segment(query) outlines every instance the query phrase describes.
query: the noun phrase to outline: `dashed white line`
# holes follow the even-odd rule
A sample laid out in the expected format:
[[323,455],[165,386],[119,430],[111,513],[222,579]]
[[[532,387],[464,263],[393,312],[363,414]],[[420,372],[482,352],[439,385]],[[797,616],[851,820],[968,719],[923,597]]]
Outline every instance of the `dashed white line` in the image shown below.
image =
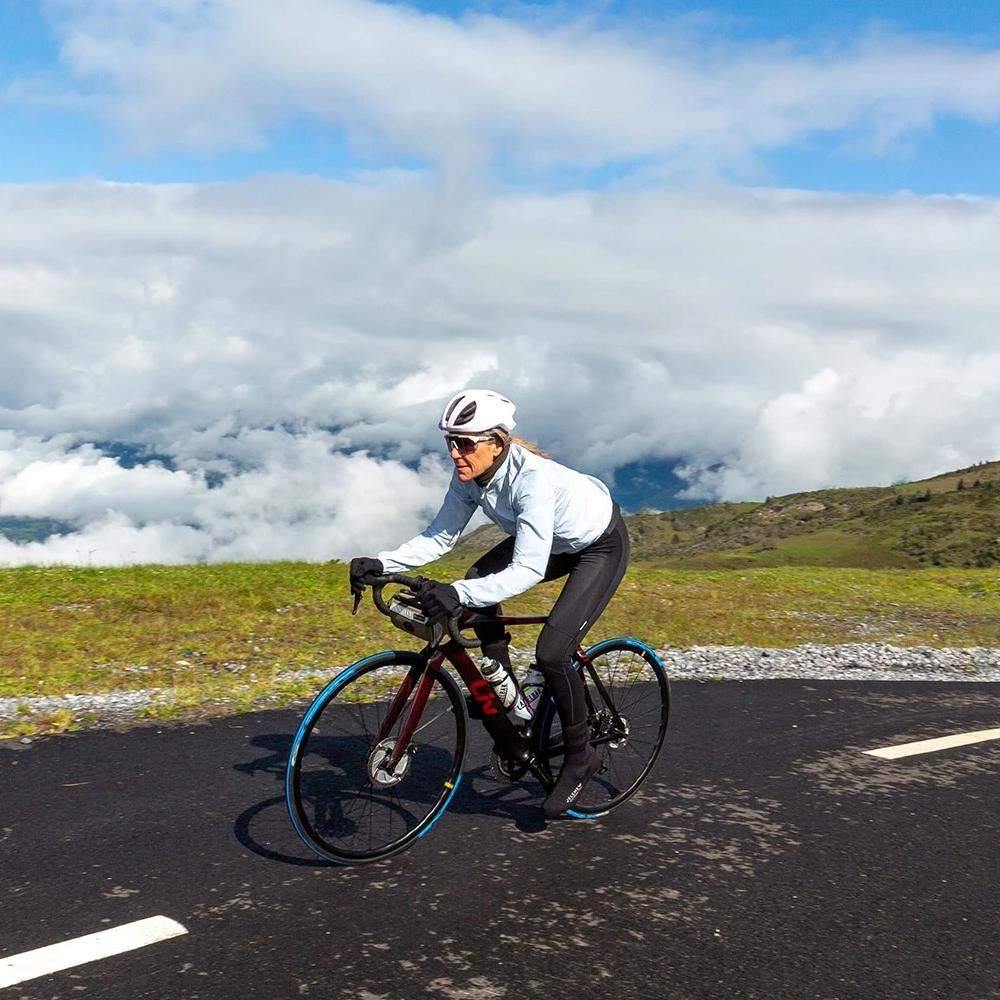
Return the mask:
[[140,948],[188,933],[182,925],[164,916],[156,916],[1,959],[0,960],[0,989],[80,965]]
[[934,738],[900,745],[863,751],[866,754],[886,759],[894,759],[937,751],[950,748],[993,740],[1000,739],[1000,728]]

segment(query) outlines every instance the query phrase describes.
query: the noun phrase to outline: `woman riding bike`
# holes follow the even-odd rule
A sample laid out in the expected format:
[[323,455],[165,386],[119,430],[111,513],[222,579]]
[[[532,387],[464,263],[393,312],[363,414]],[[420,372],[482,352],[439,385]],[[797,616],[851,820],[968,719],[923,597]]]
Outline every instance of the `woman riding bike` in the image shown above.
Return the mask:
[[[591,746],[583,682],[572,664],[573,654],[611,599],[623,577],[629,557],[629,539],[619,509],[605,484],[548,459],[511,435],[515,427],[513,402],[492,390],[466,389],[456,394],[445,407],[439,422],[455,469],[441,509],[423,532],[394,550],[353,559],[350,566],[351,591],[361,593],[366,576],[400,572],[429,563],[451,550],[478,507],[510,536],[478,559],[463,579],[452,584],[429,582],[417,595],[426,614],[433,619],[445,617],[463,605],[479,609],[489,616],[501,614],[500,603],[541,582],[568,577],[536,642],[536,662],[555,700],[564,738],[565,755],[560,777],[542,807],[547,818],[555,818],[570,808],[600,763]],[[501,624],[476,626],[484,656],[500,662],[510,672],[508,639]]]

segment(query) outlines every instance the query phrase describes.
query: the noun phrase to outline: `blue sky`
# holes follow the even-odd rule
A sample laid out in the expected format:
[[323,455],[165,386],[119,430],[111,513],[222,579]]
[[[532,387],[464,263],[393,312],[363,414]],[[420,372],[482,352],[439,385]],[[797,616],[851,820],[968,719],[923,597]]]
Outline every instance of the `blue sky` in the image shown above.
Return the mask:
[[[107,94],[95,86],[95,77],[73,71],[60,56],[60,44],[77,16],[73,3],[48,5],[31,0],[9,0],[0,7],[0,96],[0,169],[0,181],[19,183],[95,178],[147,182],[234,180],[261,174],[288,173],[347,179],[368,168],[425,169],[434,156],[398,143],[359,141],[348,123],[320,119],[307,108],[288,107],[273,121],[259,123],[252,148],[224,144],[212,149],[190,149],[168,137],[141,151],[108,110]],[[864,123],[804,131],[772,144],[760,143],[750,157],[711,166],[724,180],[738,184],[852,192],[889,192],[997,194],[1000,187],[1000,128],[993,113],[976,119],[944,108],[877,149],[871,147]],[[759,2],[748,15],[745,4],[605,3],[589,7],[589,24],[610,30],[641,32],[651,25],[665,36],[694,32],[688,54],[723,44],[738,53],[743,46],[788,45],[800,55],[820,55],[833,49],[847,49],[874,31],[966,52],[991,52],[1000,47],[1000,3],[906,2],[878,3]],[[511,161],[500,147],[488,173],[492,181],[530,189],[601,188],[644,173],[647,157],[609,154],[575,163],[572,154],[541,165]],[[552,25],[580,19],[582,5],[426,2],[408,7],[463,22],[483,12],[522,25]],[[684,181],[698,178],[700,167],[686,164],[678,176]]]

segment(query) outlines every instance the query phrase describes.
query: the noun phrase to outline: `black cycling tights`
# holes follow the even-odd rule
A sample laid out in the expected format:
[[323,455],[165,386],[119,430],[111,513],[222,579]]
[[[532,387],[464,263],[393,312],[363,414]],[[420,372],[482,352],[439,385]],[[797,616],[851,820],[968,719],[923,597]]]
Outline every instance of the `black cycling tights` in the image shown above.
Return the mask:
[[[571,665],[571,659],[587,632],[607,606],[623,577],[629,559],[629,540],[625,525],[616,506],[610,525],[603,535],[584,550],[571,554],[551,555],[543,580],[548,581],[569,575],[538,638],[536,649],[536,662],[552,692],[563,728],[586,721],[587,712],[582,681]],[[512,562],[515,538],[508,538],[480,557],[467,573],[465,578],[476,579],[499,572]],[[483,654],[499,661],[511,669],[504,626],[496,624],[477,627],[475,631],[482,642]],[[485,615],[501,614],[500,605],[479,609]]]

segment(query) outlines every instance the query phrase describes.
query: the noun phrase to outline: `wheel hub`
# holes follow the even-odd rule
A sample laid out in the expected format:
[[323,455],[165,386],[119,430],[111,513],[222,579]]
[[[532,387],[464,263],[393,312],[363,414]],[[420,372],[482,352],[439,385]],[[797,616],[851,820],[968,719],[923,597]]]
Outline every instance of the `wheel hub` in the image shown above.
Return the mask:
[[369,756],[368,765],[369,776],[373,784],[379,788],[387,788],[398,784],[405,776],[409,768],[412,758],[412,749],[404,753],[394,770],[389,770],[390,760],[396,744],[395,738],[389,738],[378,744]]
[[630,726],[628,720],[623,716],[619,716],[620,721],[616,723],[610,713],[602,713],[600,729],[603,735],[609,737],[607,745],[613,749],[619,749],[627,744],[630,733]]

